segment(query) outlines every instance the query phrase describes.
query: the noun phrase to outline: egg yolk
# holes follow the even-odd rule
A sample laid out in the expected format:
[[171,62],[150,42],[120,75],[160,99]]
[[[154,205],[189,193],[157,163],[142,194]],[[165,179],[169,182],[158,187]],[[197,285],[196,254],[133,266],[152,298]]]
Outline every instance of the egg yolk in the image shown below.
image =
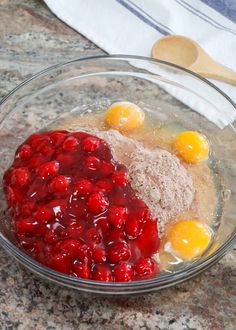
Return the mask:
[[175,149],[178,153],[186,162],[190,163],[195,164],[204,160],[208,157],[209,151],[209,145],[207,140],[205,136],[195,131],[185,131],[180,133],[176,136],[176,137],[174,141],[174,147]]
[[210,228],[206,225],[196,220],[186,220],[175,223],[168,234],[167,242],[170,243],[172,252],[178,257],[184,260],[190,260],[202,254],[209,244],[211,239],[212,235]]
[[125,131],[130,131],[139,127],[143,125],[145,115],[143,111],[136,105],[130,102],[119,102],[112,104],[108,109],[105,115],[105,120],[108,125],[113,128],[118,130]]

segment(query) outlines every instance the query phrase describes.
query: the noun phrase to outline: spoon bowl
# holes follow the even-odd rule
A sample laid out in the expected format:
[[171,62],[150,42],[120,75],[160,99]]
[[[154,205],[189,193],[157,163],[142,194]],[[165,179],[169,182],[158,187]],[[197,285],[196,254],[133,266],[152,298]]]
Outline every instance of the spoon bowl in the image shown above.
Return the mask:
[[228,83],[236,85],[236,72],[218,63],[207,54],[204,49],[201,48],[200,45],[191,39],[180,35],[170,35],[159,39],[153,46],[151,53],[151,56],[156,59],[167,61],[190,70],[203,76],[219,80],[222,80]]
[[[154,45],[152,51],[152,57],[157,58],[161,60],[167,61],[186,68],[190,67],[195,63],[198,58],[199,54],[198,49],[195,43],[191,40],[185,37],[172,35],[171,36],[165,37],[158,40]],[[185,50],[183,53],[183,49]]]

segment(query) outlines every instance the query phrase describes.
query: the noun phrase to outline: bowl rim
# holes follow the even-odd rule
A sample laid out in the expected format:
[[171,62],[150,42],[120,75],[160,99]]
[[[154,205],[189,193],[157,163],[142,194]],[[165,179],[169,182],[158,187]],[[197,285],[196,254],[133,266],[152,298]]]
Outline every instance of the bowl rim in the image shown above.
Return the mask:
[[[205,259],[203,261],[197,262],[174,273],[166,274],[152,278],[139,281],[125,282],[106,282],[91,280],[87,280],[78,278],[58,272],[39,263],[24,252],[11,242],[0,232],[0,244],[17,259],[17,260],[30,269],[44,276],[48,275],[51,280],[60,279],[78,286],[72,286],[78,290],[82,289],[79,284],[89,285],[90,289],[86,288],[84,291],[93,291],[93,287],[97,288],[100,293],[99,289],[105,289],[120,288],[125,290],[129,288],[136,289],[142,288],[151,285],[151,286],[155,285],[155,289],[170,286],[183,281],[195,275],[209,267],[213,263],[222,258],[231,247],[236,239],[236,228],[224,244]],[[52,71],[75,63],[96,60],[139,60],[151,62],[177,69],[186,73],[202,81],[214,89],[224,97],[233,107],[236,111],[236,105],[232,99],[214,84],[198,74],[180,66],[169,62],[156,59],[150,57],[131,55],[99,55],[80,58],[50,66],[38,72],[18,85],[4,97],[0,102],[0,107],[13,95],[20,89],[40,77]],[[235,131],[235,128],[232,123],[227,126],[231,126]],[[115,294],[119,294],[119,292],[112,292]],[[0,120],[0,124],[4,119],[4,118]],[[108,293],[105,291],[102,293]]]
[[0,106],[13,94],[19,89],[26,85],[32,81],[48,72],[74,63],[93,60],[106,59],[114,59],[126,60],[131,59],[139,60],[148,61],[172,67],[181,71],[183,71],[199,79],[214,89],[218,92],[236,109],[236,103],[224,92],[220,88],[210,81],[199,74],[192,71],[179,65],[170,62],[157,59],[151,57],[136,55],[131,55],[117,54],[115,55],[99,55],[84,57],[79,58],[65,62],[49,66],[39,71],[31,76],[27,79],[23,80],[23,82],[19,84],[3,97],[0,101]]

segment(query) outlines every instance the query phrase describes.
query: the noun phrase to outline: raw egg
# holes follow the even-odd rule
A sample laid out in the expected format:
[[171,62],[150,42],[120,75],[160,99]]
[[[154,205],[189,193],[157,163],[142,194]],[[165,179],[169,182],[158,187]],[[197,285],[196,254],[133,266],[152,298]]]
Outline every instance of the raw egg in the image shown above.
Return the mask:
[[186,131],[179,133],[175,138],[174,143],[174,147],[175,149],[178,153],[186,162],[190,163],[195,164],[204,160],[208,157],[209,151],[209,144],[205,136],[195,131]]
[[135,129],[141,127],[144,121],[145,115],[142,109],[140,108],[136,105],[130,102],[116,102],[109,107],[105,115],[105,120],[108,125],[113,128],[122,131],[130,131]]
[[167,237],[167,241],[170,245],[172,253],[183,260],[190,260],[200,255],[205,251],[209,244],[211,239],[212,235],[211,229],[205,224],[197,220],[183,220],[173,225],[169,232]]

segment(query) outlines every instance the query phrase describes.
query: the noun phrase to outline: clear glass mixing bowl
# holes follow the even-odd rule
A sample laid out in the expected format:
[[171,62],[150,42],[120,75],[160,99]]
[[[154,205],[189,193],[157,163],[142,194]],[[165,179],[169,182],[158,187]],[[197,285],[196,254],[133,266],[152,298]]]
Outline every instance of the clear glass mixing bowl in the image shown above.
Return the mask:
[[[219,203],[218,221],[219,229],[212,245],[203,256],[185,268],[170,274],[163,274],[151,279],[126,283],[110,283],[79,279],[52,270],[35,261],[17,247],[9,219],[4,214],[5,200],[1,185],[0,209],[1,213],[0,224],[0,243],[9,253],[30,270],[49,280],[72,288],[77,290],[103,294],[122,295],[148,292],[171,286],[197,275],[220,259],[232,246],[236,236],[236,121],[222,128],[222,123],[218,126],[186,105],[197,104],[201,113],[208,109],[213,114],[223,110],[226,117],[231,114],[234,118],[235,106],[229,98],[211,83],[192,72],[168,63],[147,58],[131,56],[103,56],[75,60],[61,65],[56,65],[37,74],[20,85],[4,98],[0,105],[0,173],[1,177],[13,159],[16,148],[33,132],[38,131],[70,113],[81,114],[88,112],[90,108],[96,108],[96,112],[102,111],[111,103],[118,100],[127,100],[143,106],[148,105],[157,118],[163,121],[179,121],[189,127],[202,130],[213,144],[217,166],[215,167],[217,180],[221,187]],[[186,101],[184,105],[175,98],[184,96]]]

